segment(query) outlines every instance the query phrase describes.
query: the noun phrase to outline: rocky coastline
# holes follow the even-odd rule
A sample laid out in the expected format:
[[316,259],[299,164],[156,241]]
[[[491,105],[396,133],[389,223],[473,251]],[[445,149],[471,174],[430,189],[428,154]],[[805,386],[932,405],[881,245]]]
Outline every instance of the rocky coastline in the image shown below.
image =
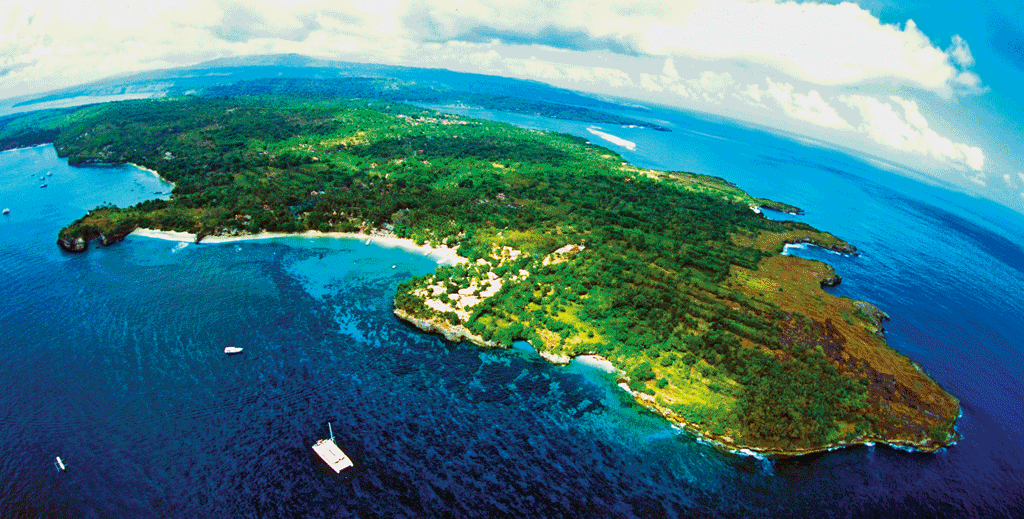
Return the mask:
[[474,334],[464,327],[460,325],[453,325],[444,321],[436,319],[424,319],[415,317],[398,307],[394,307],[393,312],[396,316],[423,331],[429,333],[435,333],[441,335],[451,342],[459,342],[466,340],[483,347],[494,348],[504,348],[504,346],[494,341],[487,341],[483,337]]
[[58,235],[57,245],[63,250],[70,253],[82,253],[87,251],[90,242],[94,240],[98,239],[103,246],[108,246],[123,241],[129,233],[92,234],[84,236],[71,237],[71,236]]
[[834,243],[825,243],[818,239],[813,237],[799,237],[801,238],[787,239],[783,241],[784,244],[795,245],[807,244],[812,245],[841,254],[851,255],[855,256],[859,255],[858,249],[853,245],[841,240]]
[[[625,391],[629,392],[636,402],[657,413],[673,424],[727,452],[735,454],[752,454],[775,458],[787,458],[831,451],[852,446],[882,444],[901,449],[906,449],[919,452],[934,452],[961,439],[959,434],[954,428],[950,433],[953,438],[951,442],[940,442],[926,438],[919,441],[907,439],[866,436],[846,441],[839,441],[812,448],[787,450],[765,448],[744,444],[727,435],[717,435],[698,424],[688,422],[672,410],[660,404],[654,396],[633,390],[629,387],[629,379],[622,370],[616,368],[618,385]],[[416,317],[396,306],[392,311],[397,317],[422,331],[439,335],[452,342],[468,341],[482,347],[506,349],[505,345],[496,342],[484,340],[481,336],[474,334],[461,325],[454,325],[440,319],[425,319]],[[574,357],[542,351],[537,351],[540,356],[555,365],[567,365]],[[876,316],[881,330],[881,320],[888,320],[888,314],[869,303],[858,301],[864,312],[871,316]]]

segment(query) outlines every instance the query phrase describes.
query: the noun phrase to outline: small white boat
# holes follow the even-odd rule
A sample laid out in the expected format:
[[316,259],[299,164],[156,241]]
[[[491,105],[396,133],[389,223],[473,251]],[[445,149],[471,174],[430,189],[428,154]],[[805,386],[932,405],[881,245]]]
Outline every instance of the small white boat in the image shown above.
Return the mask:
[[45,180],[45,177],[44,176],[40,176],[39,179],[40,180]]
[[6,215],[10,213],[10,209],[8,208],[4,208],[2,212],[2,214]]
[[242,352],[244,348],[236,347],[225,347],[224,349],[224,353],[227,354],[237,354]]
[[46,185],[48,184],[44,183],[39,187],[44,188],[48,186]]
[[52,172],[47,172],[46,175],[48,176],[52,176]]
[[59,456],[58,455],[55,459],[55,465],[59,471],[63,472],[67,470],[65,465]]
[[396,265],[392,265],[392,267],[390,268],[395,269],[396,267]]

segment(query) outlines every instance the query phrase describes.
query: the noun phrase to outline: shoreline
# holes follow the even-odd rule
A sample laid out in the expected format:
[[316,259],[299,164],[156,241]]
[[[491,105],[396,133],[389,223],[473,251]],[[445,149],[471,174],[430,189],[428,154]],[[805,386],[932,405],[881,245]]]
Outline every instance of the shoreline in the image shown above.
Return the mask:
[[163,177],[155,170],[133,163],[126,163],[126,164],[142,171],[150,173],[157,177],[160,181],[170,186],[172,191],[176,187],[175,183],[168,180]]
[[0,153],[2,153],[27,150],[39,147],[48,146],[53,146],[53,143],[44,143],[42,144],[38,144],[26,146],[4,149]]
[[289,238],[300,238],[311,239],[324,238],[361,240],[367,245],[373,244],[388,248],[400,248],[411,253],[417,253],[433,258],[440,266],[467,262],[468,260],[458,255],[456,249],[446,246],[433,247],[426,245],[418,245],[411,239],[398,237],[391,233],[379,232],[370,235],[352,232],[334,232],[306,231],[302,233],[267,232],[234,236],[213,235],[200,237],[192,233],[141,228],[137,228],[129,235],[168,241],[187,242],[203,244],[216,244]]
[[[700,425],[685,420],[673,411],[658,403],[654,396],[632,390],[629,386],[623,372],[610,361],[599,355],[588,353],[570,356],[538,351],[539,356],[555,366],[564,366],[573,363],[617,375],[616,386],[630,395],[636,403],[661,416],[674,428],[692,434],[699,442],[704,442],[730,454],[741,456],[752,456],[765,459],[790,458],[858,446],[884,445],[894,449],[911,452],[930,453],[943,449],[948,446],[931,446],[907,440],[866,437],[840,441],[815,447],[793,450],[774,450],[739,443],[729,436],[713,434]],[[398,307],[393,307],[393,313],[404,321],[424,332],[441,335],[446,340],[457,343],[466,340],[482,348],[506,348],[491,342],[485,341],[480,337],[473,335],[460,325],[452,325],[444,321],[414,317]],[[952,445],[962,438],[958,431]]]
[[592,126],[587,128],[587,131],[594,135],[599,137],[611,143],[625,148],[631,151],[635,151],[636,147],[636,143],[602,131],[596,127]]
[[[765,459],[791,458],[826,452],[830,452],[851,447],[883,445],[893,449],[909,452],[926,453],[934,453],[949,446],[931,447],[910,441],[866,437],[832,443],[820,446],[795,450],[773,450],[739,443],[727,436],[719,436],[705,430],[697,424],[684,420],[671,410],[658,403],[653,396],[633,391],[626,382],[619,382],[618,387],[631,395],[636,403],[661,416],[675,427],[695,436],[697,440],[712,445],[733,455],[750,456]],[[948,445],[954,445],[962,437],[957,430],[957,438]]]

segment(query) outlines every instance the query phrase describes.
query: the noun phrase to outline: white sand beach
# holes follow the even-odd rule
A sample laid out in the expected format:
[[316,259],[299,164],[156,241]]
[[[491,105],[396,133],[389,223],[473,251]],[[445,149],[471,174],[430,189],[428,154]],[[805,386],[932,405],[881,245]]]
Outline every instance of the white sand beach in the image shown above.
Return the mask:
[[[232,236],[204,236],[199,243],[208,244],[216,244],[249,241],[288,238],[332,238],[358,240],[366,243],[388,248],[401,248],[410,252],[422,254],[430,257],[438,263],[443,265],[463,263],[469,260],[458,255],[456,249],[447,246],[433,247],[417,245],[412,239],[400,238],[392,234],[379,232],[372,235],[357,233],[307,231],[299,233],[261,232],[263,233]],[[191,233],[138,228],[130,234],[137,236],[172,241],[181,241],[196,242],[196,235]]]
[[165,183],[169,185],[173,188],[175,185],[174,183],[164,178],[156,171],[152,169],[147,168],[134,163],[129,163],[127,164],[138,169],[152,174],[156,176],[160,180]]
[[579,355],[574,358],[574,362],[609,373],[616,373],[618,370],[611,362],[598,355]]
[[592,127],[588,127],[587,131],[609,142],[626,148],[631,151],[635,151],[636,145],[634,142],[626,140],[611,134],[600,131]]

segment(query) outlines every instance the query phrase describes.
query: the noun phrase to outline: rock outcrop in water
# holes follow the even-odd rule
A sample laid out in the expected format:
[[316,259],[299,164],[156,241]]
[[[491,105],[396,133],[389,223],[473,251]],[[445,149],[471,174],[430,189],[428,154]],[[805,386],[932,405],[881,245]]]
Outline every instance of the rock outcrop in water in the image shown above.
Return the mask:
[[74,253],[81,253],[87,251],[89,242],[98,239],[103,246],[108,246],[123,241],[130,232],[126,233],[120,233],[110,232],[103,234],[96,232],[87,233],[81,236],[70,236],[66,233],[62,231],[58,236],[57,243],[62,250]]
[[874,305],[865,301],[854,301],[854,305],[874,322],[875,330],[872,332],[880,337],[884,329],[883,323],[890,320],[890,316],[885,312]]
[[822,288],[838,286],[842,281],[842,277],[836,273],[831,266],[827,266],[829,274],[825,277],[821,279],[820,284]]
[[85,252],[88,247],[88,241],[81,237],[73,238],[60,236],[62,237],[58,237],[57,243],[60,247],[62,249],[67,252],[78,253]]

